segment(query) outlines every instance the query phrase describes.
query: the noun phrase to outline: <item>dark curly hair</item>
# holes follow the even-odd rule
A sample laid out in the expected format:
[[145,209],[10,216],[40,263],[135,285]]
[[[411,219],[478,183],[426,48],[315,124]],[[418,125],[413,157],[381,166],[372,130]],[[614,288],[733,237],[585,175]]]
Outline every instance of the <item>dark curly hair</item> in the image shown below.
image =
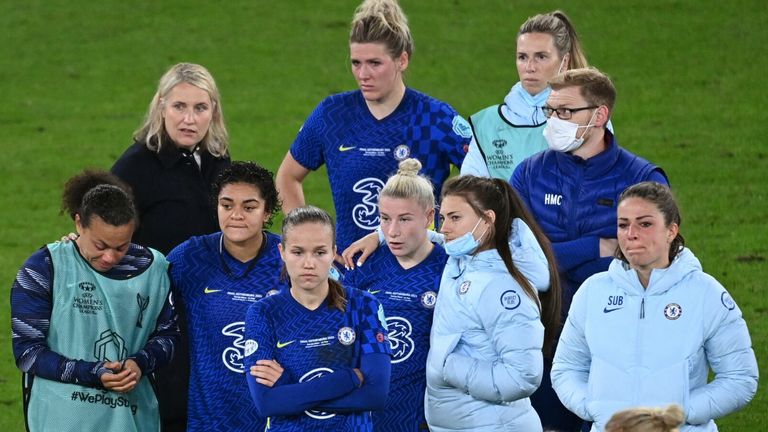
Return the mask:
[[212,198],[214,207],[218,206],[218,198],[221,191],[226,185],[236,183],[243,183],[252,185],[259,190],[265,203],[265,210],[270,214],[269,218],[264,225],[267,228],[271,226],[275,214],[281,211],[282,207],[282,203],[278,196],[273,173],[257,164],[249,161],[236,161],[222,171],[212,184]]
[[80,215],[80,222],[83,227],[88,227],[94,215],[100,217],[104,222],[114,226],[122,226],[132,222],[138,227],[138,215],[130,187],[108,171],[88,169],[68,179],[64,187],[60,213],[67,213],[74,221],[76,215]]

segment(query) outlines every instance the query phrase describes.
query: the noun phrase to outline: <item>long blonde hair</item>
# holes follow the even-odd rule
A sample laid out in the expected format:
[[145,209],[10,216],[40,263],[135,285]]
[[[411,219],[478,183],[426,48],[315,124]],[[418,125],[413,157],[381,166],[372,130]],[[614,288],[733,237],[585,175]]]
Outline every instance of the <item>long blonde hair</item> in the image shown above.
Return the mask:
[[149,105],[143,124],[134,134],[134,140],[144,143],[151,150],[157,152],[170,140],[165,129],[163,116],[164,100],[173,89],[181,83],[187,83],[207,92],[212,102],[212,117],[209,129],[200,144],[202,149],[217,157],[224,157],[228,155],[229,141],[228,133],[224,121],[219,90],[210,72],[201,65],[189,63],[179,63],[170,68],[160,79],[157,90]]

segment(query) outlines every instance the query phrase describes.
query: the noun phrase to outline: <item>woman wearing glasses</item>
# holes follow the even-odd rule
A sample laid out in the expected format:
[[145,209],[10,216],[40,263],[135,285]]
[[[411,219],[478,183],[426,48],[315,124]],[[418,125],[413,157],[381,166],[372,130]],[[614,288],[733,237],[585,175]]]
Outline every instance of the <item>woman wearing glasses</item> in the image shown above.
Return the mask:
[[542,132],[547,120],[541,109],[551,92],[548,82],[559,73],[570,69],[588,67],[587,61],[583,53],[579,37],[569,18],[561,10],[530,17],[520,28],[517,35],[516,62],[519,80],[504,99],[504,103],[488,107],[471,116],[470,121],[474,135],[460,173],[509,180],[516,166],[526,158],[547,148]]

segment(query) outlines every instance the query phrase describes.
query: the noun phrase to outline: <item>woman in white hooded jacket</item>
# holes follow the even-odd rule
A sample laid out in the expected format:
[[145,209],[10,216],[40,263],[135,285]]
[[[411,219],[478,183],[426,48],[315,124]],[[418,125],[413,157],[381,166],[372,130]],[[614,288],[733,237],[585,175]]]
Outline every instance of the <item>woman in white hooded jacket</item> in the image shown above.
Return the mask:
[[[711,276],[703,272],[698,259],[684,245],[684,239],[679,233],[680,215],[677,203],[667,187],[654,182],[643,182],[626,189],[619,198],[617,235],[620,249],[607,272],[597,274],[586,280],[575,295],[558,346],[551,375],[554,388],[565,406],[584,419],[593,422],[592,431],[601,431],[614,412],[633,406],[662,406],[672,403],[681,404],[685,413],[685,424],[680,431],[717,431],[714,420],[744,407],[757,391],[758,369],[748,330],[739,308],[726,290]],[[709,368],[714,372],[714,379],[708,383]]]

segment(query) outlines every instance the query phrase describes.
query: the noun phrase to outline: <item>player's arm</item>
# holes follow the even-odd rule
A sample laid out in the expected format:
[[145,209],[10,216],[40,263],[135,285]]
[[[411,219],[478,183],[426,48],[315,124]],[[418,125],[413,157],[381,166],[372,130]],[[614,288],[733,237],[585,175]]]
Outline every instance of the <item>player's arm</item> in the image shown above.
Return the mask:
[[[305,382],[281,385],[280,379],[273,387],[257,382],[257,378],[251,374],[245,374],[251,396],[257,411],[261,417],[292,415],[297,415],[325,401],[339,397],[351,391],[360,386],[361,382],[353,368],[337,368],[335,371]],[[246,355],[243,363],[248,371],[256,365],[258,360],[269,359],[274,359],[276,342],[270,318],[261,301],[252,305],[247,312],[245,324],[246,344]],[[291,359],[282,359],[284,364]]]
[[289,150],[286,154],[278,170],[275,181],[282,203],[283,212],[287,214],[293,209],[305,205],[305,202],[302,185],[303,181],[309,173],[311,171],[296,161]]
[[382,353],[362,354],[360,370],[363,379],[360,387],[341,397],[323,403],[313,408],[323,411],[330,411],[339,413],[348,412],[379,410],[384,408],[389,393],[391,370],[391,355]]
[[54,272],[49,253],[46,247],[31,256],[17,274],[11,289],[11,317],[13,350],[17,366],[21,371],[50,380],[98,388],[102,386],[99,377],[108,371],[102,362],[95,362],[68,358],[50,349],[46,340],[49,330],[53,306],[52,299],[52,291]]

